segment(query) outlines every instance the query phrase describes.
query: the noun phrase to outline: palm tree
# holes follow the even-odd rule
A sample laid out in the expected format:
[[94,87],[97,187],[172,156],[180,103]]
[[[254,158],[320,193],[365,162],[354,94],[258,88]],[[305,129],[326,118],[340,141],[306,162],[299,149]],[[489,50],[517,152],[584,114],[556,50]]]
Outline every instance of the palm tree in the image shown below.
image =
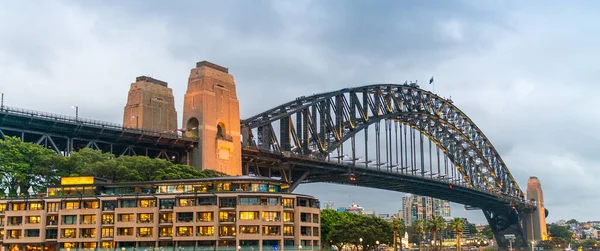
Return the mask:
[[437,251],[436,246],[437,241],[436,234],[440,231],[442,230],[445,225],[445,223],[444,219],[440,216],[433,216],[427,223],[427,229],[432,233],[433,247],[433,251]]
[[[397,242],[399,236],[401,241],[403,235],[406,231],[406,225],[404,219],[393,218],[394,238],[394,243],[395,245],[394,250],[396,250]],[[402,251],[402,243],[400,240],[400,251]]]
[[425,231],[425,221],[422,219],[416,219],[413,223],[413,232],[417,234],[419,241],[418,245],[419,247],[419,251],[423,250],[421,249],[421,243],[422,237]]
[[457,251],[461,251],[461,242],[460,244],[461,236],[462,234],[465,229],[465,225],[463,220],[459,218],[454,218],[449,224],[449,228],[454,231],[455,231],[456,239],[456,245],[457,245],[456,249]]

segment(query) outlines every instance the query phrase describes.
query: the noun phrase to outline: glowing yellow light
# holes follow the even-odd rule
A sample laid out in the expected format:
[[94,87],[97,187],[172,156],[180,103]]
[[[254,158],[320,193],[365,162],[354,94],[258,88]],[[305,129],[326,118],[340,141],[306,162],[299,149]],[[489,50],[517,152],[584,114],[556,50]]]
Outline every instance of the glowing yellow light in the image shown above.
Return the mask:
[[94,184],[94,177],[92,176],[81,176],[79,177],[62,177],[61,180],[61,185],[77,185],[90,184]]

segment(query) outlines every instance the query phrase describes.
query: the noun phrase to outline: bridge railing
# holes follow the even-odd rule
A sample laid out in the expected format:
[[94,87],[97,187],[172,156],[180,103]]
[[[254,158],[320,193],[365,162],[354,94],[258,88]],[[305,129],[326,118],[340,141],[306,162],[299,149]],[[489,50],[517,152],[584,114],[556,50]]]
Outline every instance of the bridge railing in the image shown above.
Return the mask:
[[38,111],[6,106],[2,106],[0,109],[0,113],[12,114],[27,117],[41,118],[48,120],[93,127],[100,128],[104,128],[127,132],[144,135],[174,139],[182,139],[192,141],[198,140],[173,133],[168,133],[151,131],[125,127],[120,124],[97,120],[89,119],[58,114]]

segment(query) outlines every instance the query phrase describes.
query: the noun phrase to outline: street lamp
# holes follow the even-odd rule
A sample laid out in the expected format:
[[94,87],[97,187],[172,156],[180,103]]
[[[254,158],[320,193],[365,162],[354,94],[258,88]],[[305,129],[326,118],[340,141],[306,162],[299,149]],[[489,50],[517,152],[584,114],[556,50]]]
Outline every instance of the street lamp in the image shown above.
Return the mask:
[[376,244],[376,250],[378,251],[379,249],[378,245],[379,247],[379,242],[377,239]]
[[79,107],[74,105],[71,107],[74,108],[76,111],[76,121],[78,118],[78,111]]
[[532,251],[534,251],[534,247],[535,241],[533,240],[532,239],[531,244]]
[[298,248],[298,250],[302,250],[302,245],[299,245]]
[[363,250],[363,248],[362,244],[363,238],[359,238],[360,246],[361,246],[361,250]]
[[241,246],[237,246],[237,249],[238,251],[241,250],[242,247]]

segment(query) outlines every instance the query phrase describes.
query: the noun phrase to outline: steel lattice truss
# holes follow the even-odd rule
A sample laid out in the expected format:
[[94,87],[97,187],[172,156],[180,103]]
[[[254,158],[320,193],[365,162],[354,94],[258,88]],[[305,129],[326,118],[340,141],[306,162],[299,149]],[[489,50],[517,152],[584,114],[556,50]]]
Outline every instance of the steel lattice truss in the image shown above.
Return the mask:
[[[302,97],[242,121],[243,143],[245,147],[254,147],[283,154],[287,152],[304,157],[323,160],[331,153],[337,151],[348,139],[353,141],[356,134],[362,130],[367,130],[370,124],[391,121],[400,122],[418,131],[435,143],[452,162],[467,186],[492,193],[523,200],[524,195],[500,156],[491,143],[473,121],[448,100],[412,85],[397,85],[387,84],[366,86],[315,95],[308,97]],[[254,140],[254,131],[258,136]],[[394,171],[391,167],[388,171]]]

